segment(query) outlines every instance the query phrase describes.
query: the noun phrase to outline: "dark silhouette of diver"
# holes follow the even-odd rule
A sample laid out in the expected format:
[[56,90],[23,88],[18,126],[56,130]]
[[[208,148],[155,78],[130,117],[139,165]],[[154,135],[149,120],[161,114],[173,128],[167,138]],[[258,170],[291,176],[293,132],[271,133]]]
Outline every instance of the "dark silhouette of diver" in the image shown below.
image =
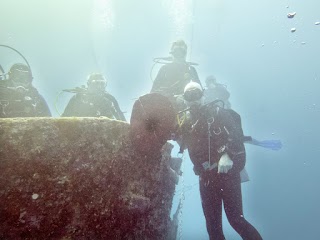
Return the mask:
[[106,86],[107,82],[105,78],[102,74],[98,73],[93,73],[89,75],[87,82],[88,87],[86,88],[65,89],[66,92],[77,93],[70,100],[63,113],[61,117],[69,117],[73,116],[78,117],[97,117],[104,116],[110,118],[119,120],[126,121],[123,113],[120,109],[119,105],[116,99],[109,93],[105,91]]
[[154,81],[152,86],[151,93],[159,93],[165,96],[173,103],[174,107],[178,110],[184,109],[183,98],[182,100],[183,91],[186,85],[191,81],[197,82],[201,85],[196,69],[191,65],[196,65],[186,61],[187,51],[187,45],[183,40],[179,40],[172,43],[170,54],[172,55],[172,61],[168,62],[161,67]]
[[8,73],[8,79],[0,80],[0,117],[3,118],[30,117],[50,117],[51,113],[47,104],[45,100],[42,96],[32,84],[33,78],[30,68],[26,64],[20,63],[14,63],[11,67]]
[[224,105],[224,108],[231,108],[231,105],[229,101],[230,94],[225,85],[217,82],[216,78],[212,75],[211,75],[206,78],[206,88],[204,92],[204,96],[206,104],[207,103],[212,102],[215,100],[219,100],[223,101]]

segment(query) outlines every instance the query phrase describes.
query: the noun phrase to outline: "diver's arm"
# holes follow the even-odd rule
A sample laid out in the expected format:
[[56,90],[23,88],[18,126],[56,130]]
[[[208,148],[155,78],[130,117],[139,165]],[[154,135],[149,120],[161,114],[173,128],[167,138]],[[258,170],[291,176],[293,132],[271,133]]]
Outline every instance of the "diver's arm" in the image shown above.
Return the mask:
[[47,103],[43,97],[39,93],[38,99],[39,103],[38,101],[39,106],[38,104],[37,109],[37,116],[40,117],[50,117],[52,116],[49,108],[47,104]]
[[119,105],[115,97],[108,93],[105,94],[105,95],[107,99],[111,101],[113,105],[114,109],[113,113],[117,120],[127,121],[126,120],[126,119],[122,111],[121,110]]
[[115,102],[113,102],[115,110],[118,116],[117,119],[119,120],[126,121],[126,119],[124,115],[119,106],[118,102],[115,100]]
[[193,66],[190,66],[189,70],[190,72],[191,78],[192,76],[192,81],[199,83],[202,88],[203,88],[203,87],[200,81],[198,74],[196,70]]
[[165,65],[161,67],[153,83],[152,88],[150,92],[152,93],[156,92],[160,93],[164,90],[162,89],[161,88],[163,84],[163,82],[166,76],[166,65]]
[[64,111],[61,116],[62,117],[70,117],[75,116],[75,110],[77,106],[76,105],[77,100],[78,96],[76,95],[74,95],[70,100],[67,105]]
[[[228,112],[227,114],[220,114],[222,122],[224,125],[225,131],[226,131],[228,135],[227,142],[225,146],[225,151],[233,162],[233,170],[240,172],[244,167],[246,159],[246,154],[243,139],[245,138],[244,137],[241,125],[241,120],[240,115],[233,111],[233,113]],[[223,113],[225,113],[224,110]]]

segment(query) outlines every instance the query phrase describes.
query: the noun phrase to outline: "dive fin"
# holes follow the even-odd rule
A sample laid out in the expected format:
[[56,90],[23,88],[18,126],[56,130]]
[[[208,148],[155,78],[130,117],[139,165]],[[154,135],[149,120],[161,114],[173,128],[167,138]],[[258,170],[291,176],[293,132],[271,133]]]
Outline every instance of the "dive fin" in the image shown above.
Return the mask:
[[273,150],[280,150],[282,147],[282,142],[279,140],[266,140],[260,141],[253,138],[252,137],[252,141],[248,141],[244,142],[247,143],[258,146],[266,148]]

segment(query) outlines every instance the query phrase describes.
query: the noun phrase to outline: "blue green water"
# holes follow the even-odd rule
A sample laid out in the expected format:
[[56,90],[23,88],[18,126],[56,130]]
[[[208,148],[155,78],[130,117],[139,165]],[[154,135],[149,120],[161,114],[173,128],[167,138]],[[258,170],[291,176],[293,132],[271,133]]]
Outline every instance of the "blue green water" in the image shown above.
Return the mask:
[[[151,72],[153,57],[167,57],[172,41],[183,37],[189,46],[188,60],[198,63],[197,70],[203,83],[207,75],[212,74],[221,82],[227,85],[231,95],[230,100],[233,108],[241,114],[245,133],[260,139],[281,139],[284,147],[278,152],[247,145],[247,168],[251,181],[243,184],[244,213],[246,217],[260,232],[265,240],[302,239],[317,240],[320,234],[320,190],[319,157],[320,87],[319,57],[320,47],[320,2],[316,0],[295,1],[271,0],[254,1],[250,0],[183,0],[161,1],[139,0],[81,0],[46,0],[1,0],[0,5],[0,42],[18,49],[29,60],[34,76],[34,84],[46,99],[53,115],[58,118],[71,96],[66,92],[57,97],[62,89],[71,88],[85,84],[87,75],[95,71],[102,71],[108,79],[108,89],[118,100],[121,108],[129,120],[132,106],[136,98],[150,91],[153,79],[160,66],[156,65]],[[177,189],[184,189],[185,196],[180,234],[182,239],[208,239],[198,190],[197,179],[193,174],[191,162],[186,157],[183,179]],[[12,63],[23,61],[17,54],[7,49],[0,48],[0,63],[6,71]],[[224,218],[224,231],[227,239],[240,239]],[[296,12],[295,17],[290,19],[286,14]]]

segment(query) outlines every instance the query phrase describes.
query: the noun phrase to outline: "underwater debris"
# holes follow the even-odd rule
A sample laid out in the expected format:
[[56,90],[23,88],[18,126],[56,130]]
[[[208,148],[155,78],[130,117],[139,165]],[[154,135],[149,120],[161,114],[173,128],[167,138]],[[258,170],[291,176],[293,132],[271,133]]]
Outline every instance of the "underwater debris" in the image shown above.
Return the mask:
[[34,193],[32,196],[33,201],[34,200],[38,199],[39,195],[39,194]]
[[289,30],[293,33],[296,32],[296,28],[292,28]]
[[320,25],[320,24],[319,20],[318,22],[315,22],[315,25]]
[[290,19],[295,17],[296,13],[297,12],[291,12],[293,13],[288,13],[287,15],[288,19],[289,17]]

